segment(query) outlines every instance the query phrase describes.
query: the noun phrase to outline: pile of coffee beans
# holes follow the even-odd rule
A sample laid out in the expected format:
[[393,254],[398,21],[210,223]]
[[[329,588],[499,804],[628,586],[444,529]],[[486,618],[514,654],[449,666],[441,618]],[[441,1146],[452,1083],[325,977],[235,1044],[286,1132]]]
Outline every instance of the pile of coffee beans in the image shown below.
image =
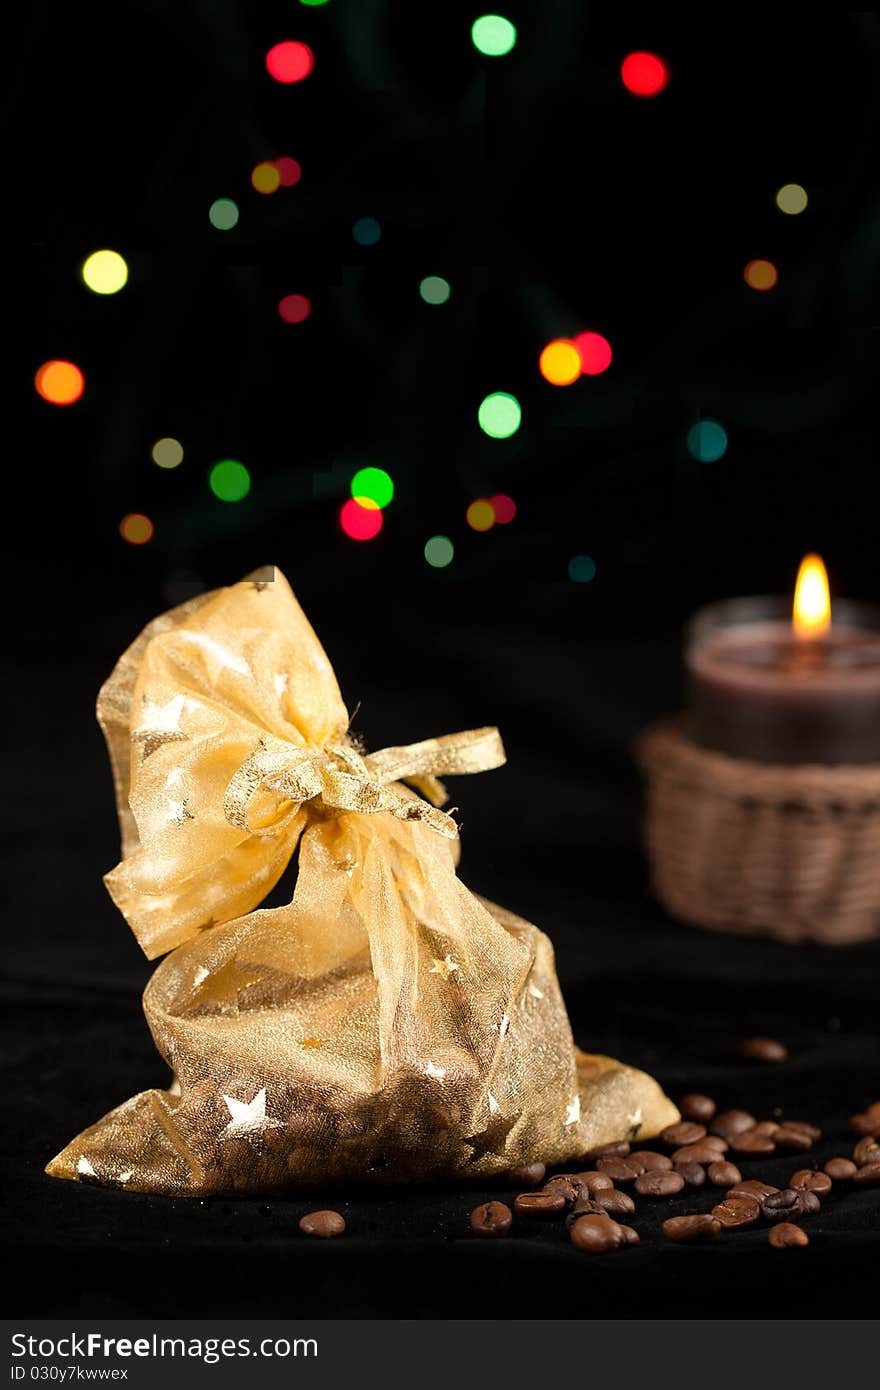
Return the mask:
[[[807,1247],[810,1239],[799,1223],[821,1211],[821,1201],[845,1183],[855,1187],[880,1185],[880,1100],[849,1121],[858,1138],[851,1156],[832,1156],[821,1169],[804,1165],[794,1170],[783,1188],[754,1177],[743,1178],[739,1162],[781,1153],[807,1154],[822,1137],[822,1131],[810,1122],[795,1120],[762,1120],[743,1108],[720,1111],[711,1096],[693,1093],[681,1098],[682,1120],[662,1131],[658,1140],[669,1153],[647,1149],[633,1150],[626,1140],[607,1144],[584,1157],[589,1166],[580,1171],[547,1176],[543,1163],[511,1170],[508,1184],[520,1189],[511,1206],[490,1200],[471,1212],[471,1228],[475,1234],[494,1237],[507,1235],[516,1219],[562,1218],[574,1248],[597,1255],[639,1244],[639,1234],[623,1220],[636,1214],[636,1198],[666,1198],[688,1189],[713,1188],[723,1193],[709,1211],[672,1216],[663,1222],[663,1233],[671,1242],[684,1243],[715,1241],[725,1232],[765,1225],[771,1248],[780,1249]],[[739,1047],[741,1054],[757,1061],[784,1061],[786,1049],[769,1039],[749,1039]]]

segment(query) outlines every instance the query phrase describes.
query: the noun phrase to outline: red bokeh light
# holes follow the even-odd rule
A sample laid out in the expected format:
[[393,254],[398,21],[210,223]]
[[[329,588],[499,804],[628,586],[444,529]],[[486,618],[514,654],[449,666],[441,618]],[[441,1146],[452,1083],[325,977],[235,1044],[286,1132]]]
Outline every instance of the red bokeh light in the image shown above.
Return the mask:
[[314,68],[314,54],[307,44],[297,41],[284,41],[273,46],[266,54],[265,63],[270,76],[280,83],[289,84],[304,80]]
[[288,294],[281,299],[278,304],[278,313],[283,320],[288,323],[299,323],[305,321],[311,314],[311,302],[306,296],[299,294]]
[[495,513],[495,521],[500,524],[507,524],[513,521],[516,515],[517,509],[513,498],[506,494],[496,494],[488,499]]
[[584,374],[591,375],[600,374],[609,368],[612,358],[612,352],[610,344],[602,335],[594,332],[585,332],[576,336],[573,341],[581,359],[581,369]]
[[629,54],[624,60],[621,66],[621,76],[624,86],[634,95],[641,97],[653,97],[660,93],[667,85],[669,78],[668,70],[664,62],[652,53],[640,51]]
[[287,187],[292,186],[299,182],[302,175],[301,165],[291,157],[284,156],[276,159],[274,163],[279,175],[281,185]]
[[381,531],[383,523],[383,513],[378,507],[364,505],[362,500],[350,498],[342,506],[339,514],[340,524],[344,533],[353,540],[364,541],[372,539]]

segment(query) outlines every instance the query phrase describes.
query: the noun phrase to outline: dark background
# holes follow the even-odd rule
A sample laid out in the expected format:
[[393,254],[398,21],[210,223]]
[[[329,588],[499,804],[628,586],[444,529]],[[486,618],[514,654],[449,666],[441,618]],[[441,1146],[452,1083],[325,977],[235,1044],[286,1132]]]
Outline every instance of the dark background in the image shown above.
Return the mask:
[[[505,770],[458,783],[465,881],[549,930],[578,1041],[652,1069],[675,1097],[689,1089],[827,1126],[821,1157],[849,1150],[845,1116],[879,1094],[878,948],[791,948],[708,935],[669,921],[646,897],[632,737],[680,699],[679,629],[689,612],[717,595],[790,592],[801,554],[820,550],[836,593],[878,601],[876,395],[880,309],[877,121],[880,18],[872,12],[650,12],[546,0],[498,6],[519,28],[518,46],[505,58],[481,58],[468,37],[479,6],[334,0],[324,4],[151,3],[30,6],[5,53],[6,272],[10,304],[6,358],[7,773],[3,884],[8,885],[4,1201],[15,1257],[14,1313],[625,1316],[862,1314],[876,1295],[877,1197],[866,1191],[826,1202],[807,1251],[779,1257],[752,1231],[705,1252],[665,1246],[658,1225],[669,1210],[706,1209],[707,1197],[641,1206],[642,1247],[601,1262],[578,1257],[556,1225],[491,1244],[467,1238],[467,1210],[489,1190],[319,1195],[348,1212],[350,1237],[315,1248],[296,1237],[304,1201],[180,1203],[50,1182],[41,1167],[73,1134],[129,1094],[166,1078],[140,1016],[139,995],[151,970],[99,882],[119,854],[109,772],[92,711],[97,687],[144,622],[169,604],[270,561],[284,569],[325,644],[358,727],[373,748],[491,722],[501,726],[510,759]],[[336,523],[353,471],[367,463],[388,469],[397,491],[377,540],[352,543]],[[606,334],[615,354],[608,373],[556,389],[536,369],[545,342],[589,328]],[[85,397],[69,409],[47,405],[32,388],[36,367],[53,357],[73,359],[86,375]],[[633,48],[657,51],[670,64],[671,84],[656,100],[637,100],[619,82],[620,61]],[[77,274],[83,257],[107,245],[127,257],[130,284],[116,297],[92,296]],[[524,423],[511,440],[489,440],[475,422],[478,401],[499,388],[520,399]],[[315,72],[292,87],[270,81],[262,55],[291,37],[314,47]],[[791,1061],[755,1074],[733,1060],[734,1039],[757,1031],[785,1038]],[[499,490],[516,498],[516,521],[479,536],[464,523],[468,502]],[[205,480],[213,462],[231,456],[247,463],[253,490],[237,505],[214,499]],[[285,154],[302,163],[302,183],[265,198],[249,186],[253,164]],[[690,457],[686,432],[704,416],[722,421],[730,446],[715,464]],[[757,294],[743,283],[743,266],[758,256],[778,265],[777,288]],[[184,443],[184,464],[166,473],[150,462],[152,442],[169,434]],[[282,324],[274,306],[289,291],[308,294],[314,311],[303,325]],[[119,539],[121,516],[144,510],[157,531],[143,548]],[[429,569],[422,547],[437,532],[455,541],[451,567]],[[206,210],[221,195],[239,203],[238,228],[216,232]],[[807,188],[807,211],[784,217],[773,197],[789,181]],[[450,280],[448,304],[424,305],[417,286],[428,273]],[[351,223],[364,215],[380,220],[379,244],[357,247]],[[597,563],[592,583],[571,583],[567,563],[580,552]],[[777,1180],[800,1164],[777,1159],[752,1169]]]

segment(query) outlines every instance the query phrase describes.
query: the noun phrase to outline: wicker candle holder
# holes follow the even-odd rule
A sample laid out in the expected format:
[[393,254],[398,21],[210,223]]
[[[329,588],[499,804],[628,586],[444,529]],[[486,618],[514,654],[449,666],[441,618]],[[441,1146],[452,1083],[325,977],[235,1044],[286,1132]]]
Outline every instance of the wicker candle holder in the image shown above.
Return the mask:
[[855,943],[880,936],[880,764],[846,765],[766,764],[728,756],[699,747],[685,736],[676,720],[653,725],[640,738],[636,751],[647,785],[646,838],[654,893],[670,913],[695,925],[722,931],[769,935],[786,942],[815,941],[830,944]]

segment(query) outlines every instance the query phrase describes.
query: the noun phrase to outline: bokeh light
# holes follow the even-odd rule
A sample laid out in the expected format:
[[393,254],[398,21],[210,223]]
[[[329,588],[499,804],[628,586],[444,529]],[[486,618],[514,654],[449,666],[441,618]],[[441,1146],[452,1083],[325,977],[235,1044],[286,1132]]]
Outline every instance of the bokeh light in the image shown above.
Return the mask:
[[231,459],[224,459],[215,464],[210,471],[209,482],[211,490],[218,499],[227,502],[236,502],[241,500],[250,492],[251,482],[249,471],[241,462]]
[[721,423],[712,419],[704,419],[691,426],[687,436],[687,447],[692,456],[700,462],[714,462],[721,458],[726,451],[728,443],[727,432]]
[[621,78],[626,89],[633,95],[644,98],[657,96],[668,84],[668,71],[664,62],[654,54],[642,51],[628,54],[621,66]]
[[279,187],[281,183],[281,175],[276,161],[262,161],[253,168],[251,175],[251,183],[255,190],[264,195],[274,193]]
[[450,297],[451,289],[449,282],[441,277],[432,275],[422,279],[419,288],[420,295],[424,302],[433,305],[440,305],[446,302]]
[[228,198],[219,198],[211,204],[208,215],[210,223],[218,230],[229,230],[235,227],[239,219],[239,211],[235,202]]
[[282,84],[291,84],[303,80],[312,72],[314,65],[314,54],[307,44],[297,41],[283,41],[273,46],[266,54],[265,62],[267,70],[272,78]]
[[767,291],[773,288],[778,280],[778,272],[774,264],[767,260],[757,259],[751,261],[747,264],[743,273],[745,282],[752,288],[759,291]]
[[138,546],[145,544],[151,540],[154,534],[154,525],[149,517],[141,513],[131,513],[124,516],[120,522],[119,529],[120,534],[127,543]]
[[366,541],[374,538],[381,531],[383,523],[383,514],[380,508],[367,497],[357,498],[351,497],[340,508],[339,519],[342,530],[351,540]]
[[328,3],[328,0],[300,0],[300,3],[309,7],[318,7]]
[[593,579],[596,573],[596,564],[590,555],[580,554],[572,557],[569,562],[568,567],[569,578],[575,583],[588,583]]
[[297,160],[287,156],[283,156],[273,161],[278,172],[281,185],[287,187],[293,186],[298,183],[302,175],[302,169]]
[[467,509],[466,516],[467,524],[474,530],[478,532],[485,532],[493,527],[496,519],[494,508],[489,500],[481,498],[471,502]]
[[184,456],[184,451],[179,441],[170,437],[163,437],[154,444],[151,453],[152,458],[156,465],[163,469],[173,469],[179,466]]
[[556,339],[549,343],[540,354],[539,367],[542,376],[550,383],[559,386],[570,385],[580,377],[582,369],[581,358],[578,350],[570,340]]
[[478,419],[480,426],[486,434],[493,438],[504,439],[516,433],[520,426],[522,415],[519,403],[515,397],[509,393],[500,391],[491,393],[484,398],[478,409]]
[[601,334],[592,331],[579,334],[572,340],[580,358],[582,372],[587,375],[597,375],[602,373],[610,366],[612,359],[612,350],[610,344]]
[[126,285],[128,278],[128,266],[123,257],[113,250],[106,249],[93,252],[84,262],[81,270],[82,278],[87,287],[95,293],[102,295],[111,295],[117,293]]
[[784,213],[790,215],[798,215],[806,209],[808,202],[808,197],[804,188],[798,184],[786,184],[778,189],[775,200],[778,208]]
[[296,293],[284,295],[278,304],[278,312],[283,321],[290,323],[299,323],[305,321],[311,314],[311,303],[307,296]]
[[352,227],[352,237],[358,245],[369,246],[376,244],[381,236],[381,227],[378,221],[372,217],[357,218]]
[[445,568],[451,563],[454,556],[454,547],[452,541],[444,535],[435,535],[426,542],[424,549],[424,555],[427,562],[432,568]]
[[83,374],[74,363],[64,360],[50,360],[40,367],[35,376],[35,385],[38,392],[43,399],[55,405],[65,406],[76,402],[82,396],[85,384]]
[[499,524],[508,524],[514,520],[517,510],[516,505],[513,498],[506,494],[496,494],[488,499],[494,512],[495,521]]
[[368,466],[357,471],[352,479],[350,489],[352,497],[356,499],[365,499],[381,509],[389,505],[394,495],[394,482],[386,471],[378,467]]
[[517,33],[515,26],[505,17],[493,14],[486,14],[473,21],[471,32],[472,41],[477,50],[485,56],[504,56],[512,50],[516,43]]

